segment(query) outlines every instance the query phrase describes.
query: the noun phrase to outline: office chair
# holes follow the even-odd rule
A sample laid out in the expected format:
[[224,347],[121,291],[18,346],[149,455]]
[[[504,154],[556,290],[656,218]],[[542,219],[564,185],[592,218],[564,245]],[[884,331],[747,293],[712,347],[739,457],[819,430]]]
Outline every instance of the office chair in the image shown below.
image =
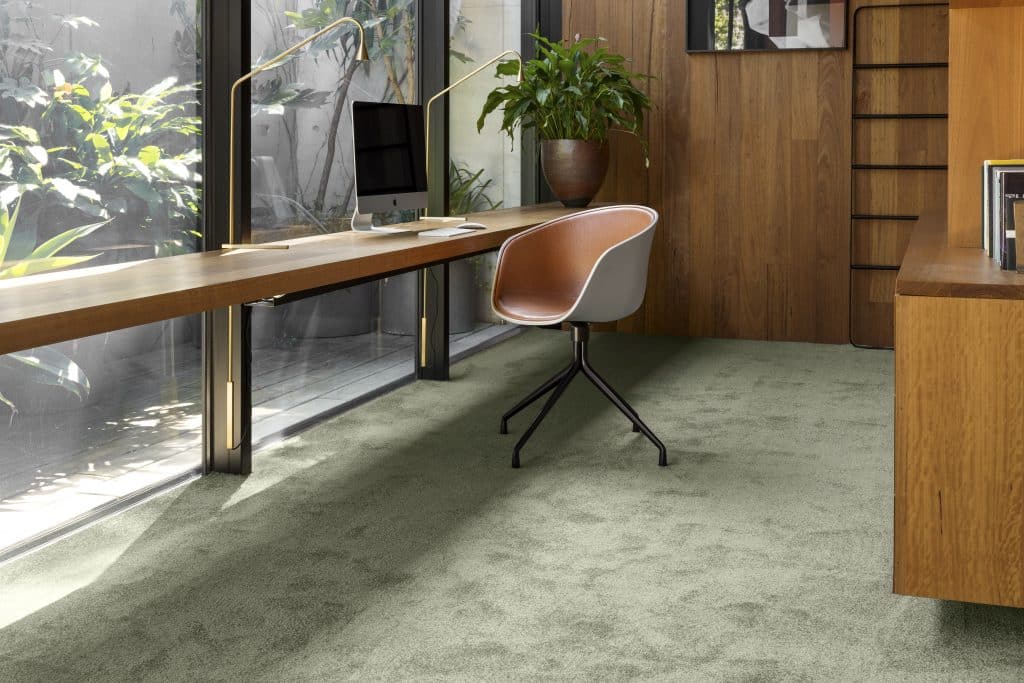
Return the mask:
[[547,393],[551,393],[541,410],[513,448],[512,468],[520,467],[520,451],[577,374],[582,373],[633,423],[633,432],[642,432],[659,450],[659,467],[667,464],[666,448],[635,411],[593,368],[587,356],[590,323],[615,321],[632,314],[642,303],[645,292],[649,257],[658,215],[654,210],[641,206],[611,206],[584,211],[550,221],[509,238],[500,248],[492,292],[492,308],[498,316],[511,323],[534,326],[554,326],[570,322],[573,358],[569,366],[540,386],[502,416],[500,434],[508,434],[508,420]]

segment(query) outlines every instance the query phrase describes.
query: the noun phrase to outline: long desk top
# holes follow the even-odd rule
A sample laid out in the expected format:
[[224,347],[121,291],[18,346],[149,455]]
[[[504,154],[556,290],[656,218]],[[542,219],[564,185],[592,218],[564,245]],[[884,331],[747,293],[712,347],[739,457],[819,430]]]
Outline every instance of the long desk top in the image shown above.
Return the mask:
[[896,289],[897,295],[967,298],[1024,299],[1024,275],[1004,270],[980,248],[950,247],[947,242],[947,227],[942,214],[923,214],[913,234],[898,275]]
[[494,250],[510,236],[535,225],[574,212],[554,203],[474,214],[467,219],[486,225],[488,229],[448,238],[346,232],[287,240],[288,250],[222,250],[51,273],[0,281],[0,295],[5,303],[0,308],[0,354],[303,291],[364,280]]

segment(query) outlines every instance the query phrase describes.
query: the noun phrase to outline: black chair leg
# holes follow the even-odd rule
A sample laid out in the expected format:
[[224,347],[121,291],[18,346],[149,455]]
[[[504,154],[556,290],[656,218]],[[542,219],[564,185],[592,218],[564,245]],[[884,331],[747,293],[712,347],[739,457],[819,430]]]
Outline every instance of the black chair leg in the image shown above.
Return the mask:
[[512,468],[520,468],[520,451],[577,374],[581,372],[631,421],[633,432],[643,433],[659,450],[658,466],[667,466],[667,449],[654,433],[642,420],[639,415],[590,365],[587,354],[589,338],[589,324],[573,322],[572,327],[573,361],[569,367],[547,381],[502,416],[500,433],[507,434],[509,419],[548,392],[553,391],[536,417],[514,447]]
[[659,450],[659,466],[663,467],[667,465],[667,451],[665,446],[653,432],[642,420],[634,409],[591,367],[585,359],[582,365],[583,374],[633,423],[633,432],[642,432]]
[[565,373],[544,405],[539,413],[534,419],[524,434],[519,439],[514,448],[512,462],[512,468],[520,468],[520,452],[523,447],[554,405],[564,392],[581,368],[575,364]]
[[500,434],[508,434],[508,420],[514,416],[557,386],[560,381],[570,372],[574,370],[575,364],[571,364],[570,366],[562,370],[528,395],[502,416],[499,431]]

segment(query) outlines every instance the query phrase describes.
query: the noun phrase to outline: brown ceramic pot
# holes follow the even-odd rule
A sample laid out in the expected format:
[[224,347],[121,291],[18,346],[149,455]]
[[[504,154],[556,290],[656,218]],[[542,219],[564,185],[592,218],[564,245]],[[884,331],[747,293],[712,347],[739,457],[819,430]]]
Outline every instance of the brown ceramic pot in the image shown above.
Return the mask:
[[566,207],[575,208],[586,207],[598,192],[605,177],[609,161],[608,143],[569,139],[541,140],[541,165],[546,180],[553,193]]

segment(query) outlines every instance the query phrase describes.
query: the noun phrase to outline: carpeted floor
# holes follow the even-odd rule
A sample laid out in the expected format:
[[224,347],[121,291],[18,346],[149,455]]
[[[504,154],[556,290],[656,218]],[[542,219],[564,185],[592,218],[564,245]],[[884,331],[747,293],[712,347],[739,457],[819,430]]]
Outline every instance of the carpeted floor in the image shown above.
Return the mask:
[[524,452],[523,470],[508,468],[511,444],[530,416],[514,421],[511,436],[497,435],[499,413],[567,360],[567,335],[536,330],[455,366],[452,383],[411,385],[259,455],[251,478],[212,475],[0,569],[0,681],[497,679],[988,680],[1024,678],[1024,611],[897,597],[890,594],[892,354],[835,346],[595,335],[594,362],[669,446],[670,468],[656,468],[656,451],[586,382],[578,379]]

